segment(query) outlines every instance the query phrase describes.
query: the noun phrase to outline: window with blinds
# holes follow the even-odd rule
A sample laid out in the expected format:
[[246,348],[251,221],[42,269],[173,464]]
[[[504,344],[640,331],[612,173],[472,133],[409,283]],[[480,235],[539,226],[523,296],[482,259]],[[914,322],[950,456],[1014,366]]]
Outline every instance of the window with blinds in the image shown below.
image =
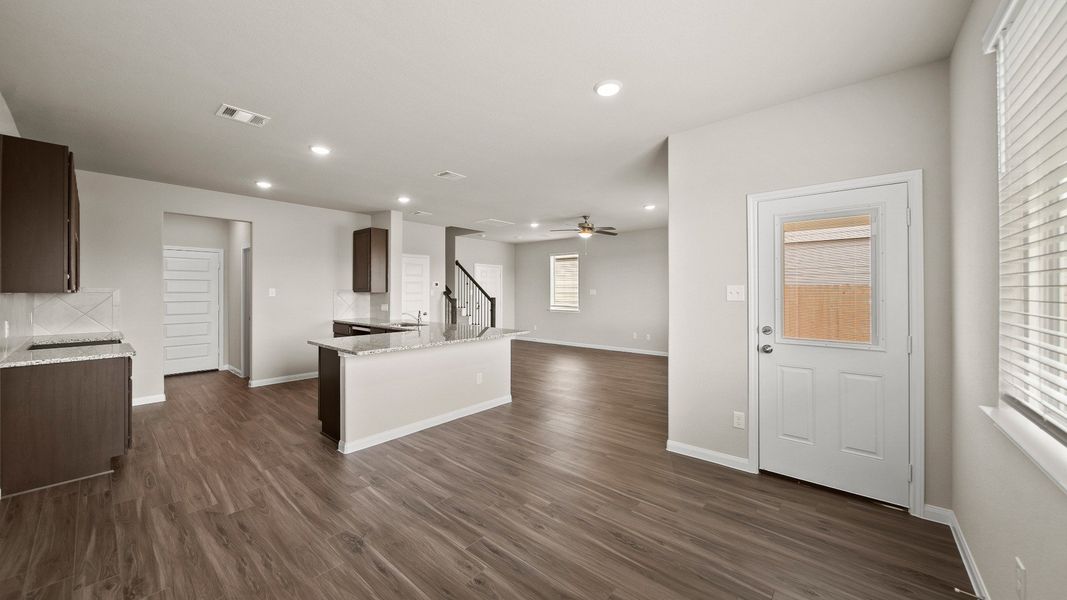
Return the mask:
[[567,311],[579,311],[579,259],[577,254],[550,256],[550,277],[551,281],[550,298],[550,310]]
[[1062,0],[1024,0],[1015,2],[995,42],[998,70],[998,101],[1000,181],[999,232],[1000,277],[1000,394],[1058,435],[1067,432],[1067,3]]

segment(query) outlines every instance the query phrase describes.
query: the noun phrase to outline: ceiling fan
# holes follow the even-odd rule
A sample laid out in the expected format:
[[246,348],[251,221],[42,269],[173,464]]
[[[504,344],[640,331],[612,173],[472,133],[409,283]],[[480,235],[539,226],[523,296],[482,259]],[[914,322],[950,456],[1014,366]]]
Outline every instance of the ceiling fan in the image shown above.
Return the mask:
[[577,232],[579,236],[584,239],[590,238],[594,233],[614,236],[618,235],[614,227],[595,227],[589,220],[589,216],[583,214],[582,219],[577,225],[576,229],[554,229],[549,231],[554,232]]

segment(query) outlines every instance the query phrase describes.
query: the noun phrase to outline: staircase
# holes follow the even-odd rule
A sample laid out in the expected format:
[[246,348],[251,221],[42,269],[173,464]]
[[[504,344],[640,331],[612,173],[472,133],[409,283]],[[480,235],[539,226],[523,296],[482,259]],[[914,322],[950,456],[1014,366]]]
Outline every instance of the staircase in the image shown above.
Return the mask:
[[455,292],[446,285],[444,294],[448,307],[446,311],[446,322],[450,324],[464,323],[489,327],[496,327],[496,298],[491,297],[457,259],[454,264],[457,268],[456,277],[456,288]]

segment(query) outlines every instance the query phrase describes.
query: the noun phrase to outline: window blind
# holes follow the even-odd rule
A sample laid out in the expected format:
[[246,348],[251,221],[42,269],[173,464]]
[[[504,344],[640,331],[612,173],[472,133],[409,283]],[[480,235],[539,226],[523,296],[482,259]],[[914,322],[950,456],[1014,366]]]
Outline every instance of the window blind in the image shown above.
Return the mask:
[[551,278],[550,309],[557,310],[570,310],[574,311],[579,309],[579,262],[578,255],[557,255],[550,258]]
[[997,36],[999,156],[1000,166],[999,191],[1000,317],[999,335],[1000,393],[1041,421],[1062,433],[1067,431],[1067,3],[1062,0],[1018,0],[1012,7],[1008,23]]

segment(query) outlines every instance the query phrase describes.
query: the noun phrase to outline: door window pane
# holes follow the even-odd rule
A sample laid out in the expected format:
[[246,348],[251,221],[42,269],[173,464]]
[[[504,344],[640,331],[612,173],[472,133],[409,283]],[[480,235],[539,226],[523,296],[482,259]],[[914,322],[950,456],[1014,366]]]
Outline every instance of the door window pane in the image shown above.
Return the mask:
[[872,267],[871,214],[855,215],[785,222],[782,228],[783,267],[782,272],[782,336],[788,339],[872,343]]

